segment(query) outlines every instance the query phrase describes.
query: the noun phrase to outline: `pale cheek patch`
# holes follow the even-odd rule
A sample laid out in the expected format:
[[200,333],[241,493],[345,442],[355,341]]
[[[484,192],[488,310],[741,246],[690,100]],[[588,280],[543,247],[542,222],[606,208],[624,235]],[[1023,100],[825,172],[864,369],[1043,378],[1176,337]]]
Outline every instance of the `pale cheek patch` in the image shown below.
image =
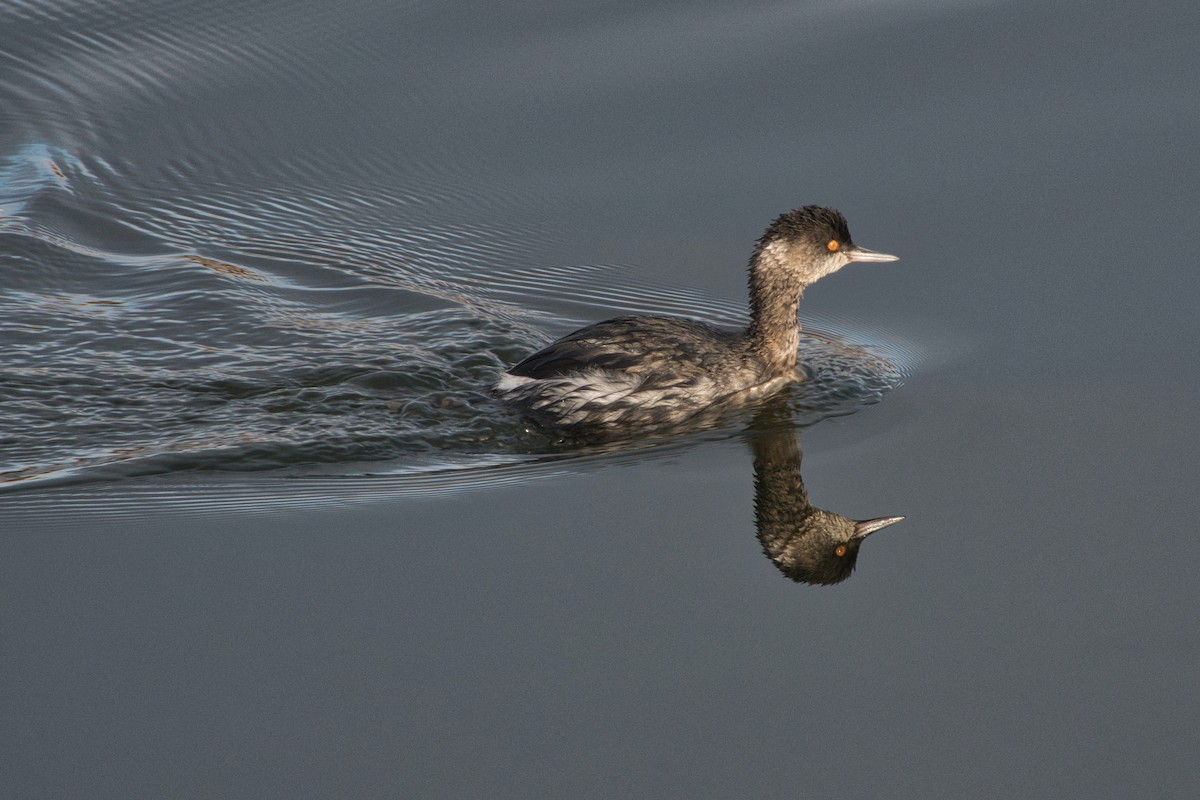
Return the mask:
[[783,242],[779,241],[773,241],[766,246],[763,250],[763,255],[775,263],[781,265],[787,265],[793,258],[790,247]]

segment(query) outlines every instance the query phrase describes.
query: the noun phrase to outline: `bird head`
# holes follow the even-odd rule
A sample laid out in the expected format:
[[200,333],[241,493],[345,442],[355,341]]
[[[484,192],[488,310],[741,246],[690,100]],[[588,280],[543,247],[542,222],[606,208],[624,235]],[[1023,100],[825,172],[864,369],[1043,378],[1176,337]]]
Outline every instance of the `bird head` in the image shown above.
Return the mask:
[[803,285],[810,284],[852,262],[884,262],[897,260],[896,256],[867,249],[853,244],[845,217],[834,209],[818,206],[805,206],[780,215],[767,229],[756,246],[752,263],[785,270],[799,279]]

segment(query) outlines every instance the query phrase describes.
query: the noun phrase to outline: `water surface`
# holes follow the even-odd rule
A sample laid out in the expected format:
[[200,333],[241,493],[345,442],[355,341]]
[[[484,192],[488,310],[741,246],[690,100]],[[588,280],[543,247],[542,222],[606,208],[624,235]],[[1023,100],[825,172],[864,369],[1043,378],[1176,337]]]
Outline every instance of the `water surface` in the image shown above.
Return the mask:
[[[1192,797],[1196,792],[1195,542],[1190,532],[1198,402],[1193,228],[1199,171],[1194,5],[919,2],[583,5],[214,3],[12,2],[0,10],[0,601],[1,761],[12,796],[533,796]],[[810,202],[840,207],[860,244],[902,256],[897,264],[851,266],[809,290],[802,307],[813,374],[764,434],[754,409],[681,434],[588,449],[529,428],[493,403],[486,387],[503,366],[579,323],[630,310],[677,313],[731,326],[744,321],[744,267],[754,240],[779,211]],[[853,576],[832,588],[793,583],[781,570],[763,531],[766,451],[815,508],[854,518],[907,516],[863,544]]]

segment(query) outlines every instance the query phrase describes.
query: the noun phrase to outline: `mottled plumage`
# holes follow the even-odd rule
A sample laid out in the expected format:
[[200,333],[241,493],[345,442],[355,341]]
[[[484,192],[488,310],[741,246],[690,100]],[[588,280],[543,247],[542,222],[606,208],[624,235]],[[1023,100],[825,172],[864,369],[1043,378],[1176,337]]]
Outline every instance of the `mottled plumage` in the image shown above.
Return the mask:
[[559,339],[505,372],[495,386],[497,394],[524,414],[549,427],[568,430],[654,427],[679,423],[705,410],[734,404],[766,394],[795,379],[795,366],[800,327],[796,311],[805,286],[853,261],[890,261],[896,258],[853,246],[844,217],[835,210],[809,205],[778,217],[755,245],[750,265],[751,324],[746,330],[726,331],[700,322],[664,316],[624,316],[593,324]]

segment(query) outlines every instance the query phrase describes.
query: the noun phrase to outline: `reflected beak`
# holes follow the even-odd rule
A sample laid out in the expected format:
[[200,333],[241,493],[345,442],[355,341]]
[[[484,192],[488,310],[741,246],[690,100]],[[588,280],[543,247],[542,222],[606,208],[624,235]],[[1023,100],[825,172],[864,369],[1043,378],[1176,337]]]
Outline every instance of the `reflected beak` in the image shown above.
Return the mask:
[[883,253],[856,246],[852,249],[845,251],[845,255],[851,262],[888,262],[898,260],[898,256]]
[[904,516],[889,516],[880,518],[858,521],[855,522],[855,531],[854,538],[860,540],[881,529],[906,519]]

